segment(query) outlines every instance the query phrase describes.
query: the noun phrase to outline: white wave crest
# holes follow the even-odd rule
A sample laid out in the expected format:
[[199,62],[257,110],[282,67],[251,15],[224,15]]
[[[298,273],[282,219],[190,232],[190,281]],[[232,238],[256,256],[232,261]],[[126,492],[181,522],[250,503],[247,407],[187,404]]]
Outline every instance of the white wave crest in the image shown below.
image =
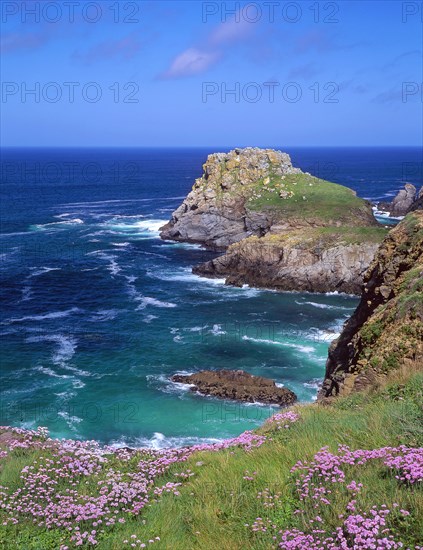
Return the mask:
[[34,231],[44,231],[50,229],[61,228],[65,228],[66,226],[84,224],[84,221],[79,218],[75,218],[73,219],[55,222],[52,222],[44,224],[37,224],[30,226],[30,229]]
[[82,311],[77,307],[72,308],[67,310],[42,314],[26,316],[19,318],[13,318],[9,320],[2,323],[3,324],[18,322],[33,321],[38,321],[43,320],[63,318],[73,314],[74,313],[78,313]]
[[275,340],[254,338],[245,335],[241,338],[244,340],[262,344],[276,345],[295,349],[304,353],[311,353],[315,352],[314,347],[305,345],[295,344],[288,342],[283,342]]

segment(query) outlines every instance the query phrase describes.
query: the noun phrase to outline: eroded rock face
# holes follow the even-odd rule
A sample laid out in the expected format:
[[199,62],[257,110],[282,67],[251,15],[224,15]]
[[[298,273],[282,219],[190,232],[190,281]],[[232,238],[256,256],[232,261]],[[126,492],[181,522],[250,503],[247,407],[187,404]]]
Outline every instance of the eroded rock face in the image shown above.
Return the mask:
[[412,211],[423,208],[423,187],[418,193],[415,186],[411,184],[405,184],[404,188],[400,190],[392,202],[382,202],[378,204],[378,208],[389,213],[393,217],[401,217]]
[[321,399],[362,389],[367,386],[378,384],[390,370],[403,366],[416,365],[423,369],[423,211],[418,210],[407,215],[405,219],[387,235],[364,277],[364,285],[361,301],[354,315],[347,321],[340,336],[330,347],[324,383],[319,395]]
[[233,150],[228,153],[217,153],[210,155],[203,167],[203,176],[196,180],[192,190],[174,213],[170,222],[161,228],[161,237],[165,239],[201,243],[214,248],[222,249],[251,235],[264,235],[274,222],[274,216],[270,213],[251,211],[246,208],[246,201],[251,192],[251,186],[260,180],[264,180],[271,175],[280,176],[301,172],[292,166],[289,155],[269,149],[246,148]]
[[218,371],[203,371],[190,375],[175,375],[171,377],[171,380],[178,383],[193,384],[191,390],[207,395],[213,396],[219,398],[229,399],[246,402],[257,402],[287,406],[292,404],[296,401],[297,397],[292,391],[285,388],[277,387],[274,381],[258,376],[253,376],[241,370],[222,370]]
[[417,210],[423,210],[423,187],[422,187],[419,192],[416,199],[412,205],[409,211],[411,212]]
[[226,254],[193,268],[193,273],[212,278],[226,277],[226,283],[237,286],[247,284],[251,286],[289,291],[330,292],[336,291],[351,294],[360,294],[364,275],[378,248],[378,243],[349,244],[340,242],[329,243],[327,239],[306,239],[311,232],[302,231],[295,240],[291,237],[283,239],[268,237],[261,238],[253,237],[230,246]]
[[416,199],[417,195],[417,191],[414,185],[410,184],[405,184],[404,189],[400,190],[396,197],[394,199],[392,203],[391,214],[393,216],[401,216],[406,215],[409,210],[412,206]]

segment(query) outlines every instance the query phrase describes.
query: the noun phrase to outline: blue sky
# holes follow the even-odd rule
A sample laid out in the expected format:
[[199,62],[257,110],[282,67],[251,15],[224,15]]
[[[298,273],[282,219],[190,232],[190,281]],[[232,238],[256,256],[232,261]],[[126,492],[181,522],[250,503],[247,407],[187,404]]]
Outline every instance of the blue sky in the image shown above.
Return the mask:
[[44,2],[9,2],[2,0],[2,54],[1,145],[78,146],[240,146],[421,145],[423,137],[422,96],[422,2],[376,1],[221,2],[179,1],[129,2],[104,1]]

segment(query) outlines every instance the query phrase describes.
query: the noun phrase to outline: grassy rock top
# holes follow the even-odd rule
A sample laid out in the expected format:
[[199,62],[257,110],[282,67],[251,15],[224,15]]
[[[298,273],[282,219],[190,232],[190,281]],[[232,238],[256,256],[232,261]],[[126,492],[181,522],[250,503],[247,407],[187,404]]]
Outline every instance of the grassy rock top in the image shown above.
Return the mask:
[[303,227],[330,226],[339,227],[378,226],[369,203],[359,197],[349,188],[317,178],[294,167],[288,154],[270,149],[247,148],[209,155],[203,167],[203,175],[195,181],[193,188],[181,205],[175,210],[169,223],[164,226],[161,234],[163,238],[191,242],[198,242],[221,249],[252,235],[262,236],[268,233],[278,233]]
[[362,199],[356,196],[352,190],[346,187],[320,179],[305,173],[299,173],[282,176],[273,176],[258,182],[248,200],[247,207],[252,210],[273,209],[283,217],[297,217],[320,220],[324,223],[339,225],[343,224],[357,225],[369,222],[369,205]]
[[346,225],[376,224],[373,220],[368,203],[359,197],[349,188],[317,178],[294,167],[288,154],[270,149],[247,148],[234,150],[227,153],[218,153],[210,155],[203,167],[204,172],[202,177],[197,179],[193,187],[193,193],[203,193],[205,197],[222,206],[227,205],[231,199],[235,202],[241,198],[245,198],[245,210],[250,211],[271,211],[273,215],[280,219],[295,218],[299,220],[306,219],[315,224]]

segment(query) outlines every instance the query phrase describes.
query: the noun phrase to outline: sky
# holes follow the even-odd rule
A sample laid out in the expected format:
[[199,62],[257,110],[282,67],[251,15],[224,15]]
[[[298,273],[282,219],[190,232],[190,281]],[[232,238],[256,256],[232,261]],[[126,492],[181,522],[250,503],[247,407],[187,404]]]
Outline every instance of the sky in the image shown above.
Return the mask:
[[382,0],[220,2],[212,1],[47,1],[1,1],[1,146],[212,146],[216,145],[247,146],[352,146],[423,145],[423,5],[421,1]]

